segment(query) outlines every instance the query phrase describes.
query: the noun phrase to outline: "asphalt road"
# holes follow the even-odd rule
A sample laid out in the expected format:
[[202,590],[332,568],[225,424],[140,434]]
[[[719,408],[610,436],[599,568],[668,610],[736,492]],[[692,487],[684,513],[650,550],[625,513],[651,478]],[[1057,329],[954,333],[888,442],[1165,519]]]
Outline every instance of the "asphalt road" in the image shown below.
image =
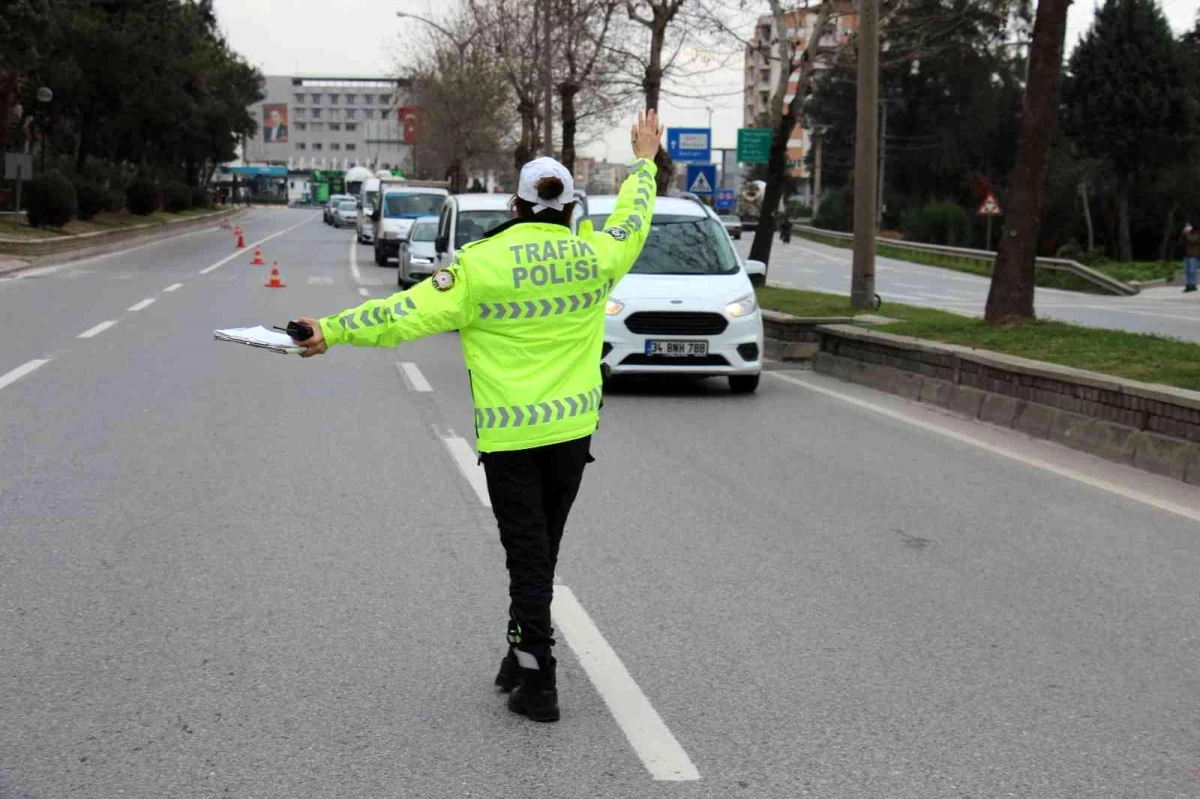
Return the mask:
[[[1035,310],[1039,317],[1097,327],[1158,334],[1200,342],[1200,294],[1183,294],[1180,286],[1154,286],[1131,297],[1089,294],[1044,288],[1035,289]],[[876,288],[883,301],[937,308],[970,316],[983,316],[990,282],[988,278],[879,256],[877,260]],[[849,295],[852,256],[849,250],[830,246],[794,236],[789,244],[773,242],[768,282],[773,285]],[[737,244],[743,254],[748,254],[754,233],[746,232]]]
[[229,233],[214,229],[106,258],[0,281],[0,711],[0,798],[553,797],[1200,797],[1200,523],[1195,489],[803,371],[773,370],[753,397],[733,397],[721,382],[625,382],[609,392],[588,475],[565,540],[556,603],[563,721],[543,726],[509,714],[490,683],[503,649],[507,584],[493,520],[477,492],[467,380],[454,334],[387,351],[344,348],[308,362],[212,340],[212,329],[329,313],[390,290],[395,270],[350,264],[351,233],[324,227],[314,211],[254,211],[243,223],[249,243],[286,230],[263,245],[288,287],[269,291],[248,250],[232,254]]

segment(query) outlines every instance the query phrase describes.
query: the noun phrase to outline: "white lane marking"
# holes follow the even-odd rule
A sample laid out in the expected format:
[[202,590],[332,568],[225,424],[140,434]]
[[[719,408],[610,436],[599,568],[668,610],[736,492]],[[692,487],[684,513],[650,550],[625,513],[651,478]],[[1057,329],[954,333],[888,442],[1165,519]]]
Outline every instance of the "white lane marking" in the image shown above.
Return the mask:
[[635,751],[654,779],[662,781],[694,781],[700,778],[697,769],[570,589],[558,583],[554,588],[552,611],[553,619]]
[[109,320],[98,324],[84,332],[78,335],[78,338],[83,339],[94,337],[117,324],[117,320]]
[[251,250],[271,240],[287,233],[313,220],[307,219],[299,223],[284,229],[252,243],[247,244],[245,248],[238,248],[232,254],[209,266],[199,271],[201,275],[207,274],[222,266],[236,258],[244,256],[247,250]]
[[1,376],[0,377],[0,389],[2,389],[31,373],[43,365],[50,362],[50,359],[33,359]]
[[330,286],[334,284],[334,281],[332,277],[324,276],[310,276],[307,282],[311,285],[325,285]]
[[479,457],[469,444],[463,439],[454,435],[453,431],[447,431],[447,435],[442,437],[442,441],[455,461],[460,471],[466,479],[484,506],[491,508],[491,501],[488,493],[485,472],[479,461]]
[[356,282],[361,283],[362,279],[358,264],[357,251],[357,241],[352,237],[350,245],[350,270]]
[[987,451],[1067,478],[1167,512],[1200,522],[1200,511],[1098,478],[996,445],[938,425],[913,418],[901,412],[837,391],[815,385],[803,379],[780,372],[765,372],[777,378],[817,393],[832,397],[890,418],[948,438],[978,447]]
[[181,283],[175,283],[162,290],[165,292],[172,292],[182,287],[184,285]]
[[370,293],[369,289],[361,286],[358,290],[359,294],[364,297],[369,297]]
[[126,310],[133,312],[142,310],[155,302],[157,298],[146,298],[130,307]]
[[402,376],[413,390],[419,392],[430,392],[433,390],[431,385],[424,376],[415,363],[409,362],[397,362],[397,367]]

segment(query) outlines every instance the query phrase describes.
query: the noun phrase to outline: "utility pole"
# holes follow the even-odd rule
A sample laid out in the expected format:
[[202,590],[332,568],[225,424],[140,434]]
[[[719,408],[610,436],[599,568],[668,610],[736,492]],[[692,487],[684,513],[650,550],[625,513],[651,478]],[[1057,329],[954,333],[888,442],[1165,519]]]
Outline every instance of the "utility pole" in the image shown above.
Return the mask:
[[860,0],[861,10],[858,35],[857,110],[854,201],[854,235],[851,292],[851,307],[855,309],[869,309],[874,305],[875,287],[876,211],[878,127],[878,96],[879,0]]
[[554,157],[553,136],[553,81],[552,66],[551,25],[551,8],[552,0],[541,0],[542,14],[543,53],[544,89],[543,128],[544,154],[549,157]]

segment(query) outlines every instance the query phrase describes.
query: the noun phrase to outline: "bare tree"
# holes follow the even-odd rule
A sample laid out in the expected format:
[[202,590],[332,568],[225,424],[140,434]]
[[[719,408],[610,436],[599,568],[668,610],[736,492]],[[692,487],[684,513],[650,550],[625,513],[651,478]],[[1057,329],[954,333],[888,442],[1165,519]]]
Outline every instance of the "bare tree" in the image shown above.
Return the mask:
[[[802,120],[805,100],[811,91],[813,74],[821,51],[821,43],[834,12],[834,0],[824,0],[818,8],[816,21],[803,53],[797,58],[791,46],[791,36],[782,0],[769,0],[776,31],[775,49],[780,68],[770,110],[770,122],[775,131],[769,158],[767,183],[761,206],[762,212],[749,257],[767,263],[770,259],[774,227],[768,215],[778,207],[784,188],[787,172],[787,144],[797,123]],[[784,102],[790,82],[798,68],[797,89],[791,101],[784,108]]]
[[579,115],[576,99],[580,92],[589,89],[594,96],[588,99],[593,109],[606,107],[604,93],[608,90],[604,60],[609,33],[612,29],[612,21],[620,0],[556,0],[554,9],[559,35],[563,48],[560,74],[556,82],[562,123],[562,141],[561,160],[568,170],[574,170],[576,137]]
[[1007,324],[1034,318],[1034,262],[1043,206],[1045,164],[1047,144],[1057,124],[1066,21],[1070,0],[1038,0],[1030,57],[1030,75],[1023,102],[1017,161],[1009,177],[1008,211],[1001,236],[985,311],[985,319],[992,324]]

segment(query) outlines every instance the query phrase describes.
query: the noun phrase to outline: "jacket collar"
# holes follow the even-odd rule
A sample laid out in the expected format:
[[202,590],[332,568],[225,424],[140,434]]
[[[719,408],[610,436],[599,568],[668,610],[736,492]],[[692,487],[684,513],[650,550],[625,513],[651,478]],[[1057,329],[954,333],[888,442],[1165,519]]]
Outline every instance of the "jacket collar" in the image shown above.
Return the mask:
[[565,225],[561,225],[554,223],[550,223],[534,219],[513,218],[489,230],[483,234],[483,239],[494,237],[520,224],[535,224],[547,227],[561,227],[569,231],[569,227]]

